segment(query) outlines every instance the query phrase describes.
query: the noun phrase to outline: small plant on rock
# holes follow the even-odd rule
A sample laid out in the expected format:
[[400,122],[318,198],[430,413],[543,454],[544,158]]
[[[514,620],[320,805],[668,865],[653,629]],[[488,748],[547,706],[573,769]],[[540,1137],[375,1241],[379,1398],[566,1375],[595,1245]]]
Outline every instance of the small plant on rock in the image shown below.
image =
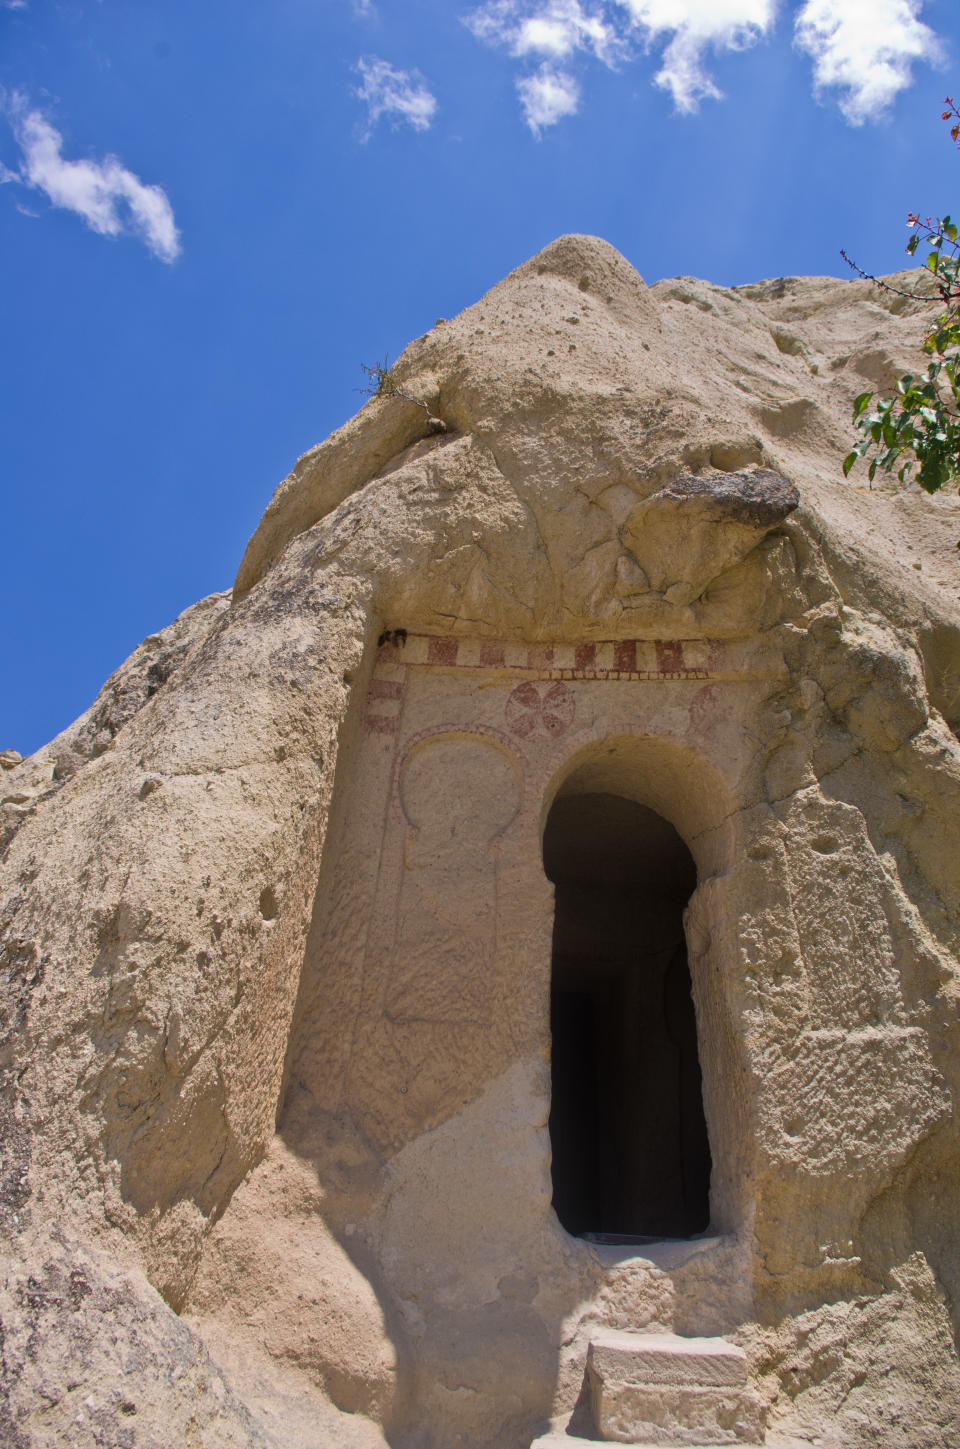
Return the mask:
[[395,397],[422,408],[426,415],[428,432],[432,434],[446,433],[447,425],[442,419],[433,415],[427,403],[404,390],[394,374],[385,355],[382,361],[370,366],[361,363],[361,368],[368,378],[371,385],[360,390],[364,395],[372,397]]

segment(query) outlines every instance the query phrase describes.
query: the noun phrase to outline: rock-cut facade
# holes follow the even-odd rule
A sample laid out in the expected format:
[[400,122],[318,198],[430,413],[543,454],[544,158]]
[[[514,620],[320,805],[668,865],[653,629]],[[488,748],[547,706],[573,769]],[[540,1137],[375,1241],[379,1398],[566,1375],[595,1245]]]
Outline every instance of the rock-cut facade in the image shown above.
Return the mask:
[[11,1448],[503,1449],[596,1444],[945,1449],[960,1442],[960,577],[958,500],[841,478],[852,396],[907,371],[933,308],[854,281],[797,277],[729,289],[682,278],[649,286],[601,240],[563,237],[408,348],[395,368],[405,399],[383,395],[300,461],[269,503],[229,593],[204,600],[139,647],[78,722],[29,760],[0,759],[2,1373],[0,1440]]

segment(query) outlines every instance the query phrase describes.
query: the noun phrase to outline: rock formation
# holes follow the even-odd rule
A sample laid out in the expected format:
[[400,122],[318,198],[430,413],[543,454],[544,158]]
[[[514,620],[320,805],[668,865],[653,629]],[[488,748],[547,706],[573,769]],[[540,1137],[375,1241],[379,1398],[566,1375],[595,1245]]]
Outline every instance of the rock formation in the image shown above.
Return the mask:
[[565,236],[509,276],[472,308],[409,345],[395,373],[448,429],[427,432],[422,408],[380,397],[295,466],[248,544],[232,595],[206,599],[140,647],[78,723],[29,760],[1,759],[0,974],[2,981],[3,1444],[25,1446],[496,1449],[589,1441],[945,1449],[960,1441],[960,1127],[960,629],[957,500],[841,479],[852,395],[908,368],[929,309],[853,281],[792,278],[729,289],[680,278],[650,287],[603,241]]

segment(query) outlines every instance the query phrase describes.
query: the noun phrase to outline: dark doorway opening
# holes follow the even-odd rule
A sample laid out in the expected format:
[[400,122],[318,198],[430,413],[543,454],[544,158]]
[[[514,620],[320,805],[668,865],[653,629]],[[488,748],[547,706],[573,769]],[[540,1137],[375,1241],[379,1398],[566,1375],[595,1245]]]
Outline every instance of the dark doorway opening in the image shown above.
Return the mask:
[[602,1234],[614,1237],[688,1237],[708,1228],[711,1159],[704,1114],[696,1025],[682,916],[697,879],[694,862],[681,838],[667,820],[635,801],[608,794],[584,794],[557,799],[550,812],[544,838],[544,868],[555,889],[551,1001],[552,1063],[551,1139],[554,1207],[563,1226],[573,1235]]

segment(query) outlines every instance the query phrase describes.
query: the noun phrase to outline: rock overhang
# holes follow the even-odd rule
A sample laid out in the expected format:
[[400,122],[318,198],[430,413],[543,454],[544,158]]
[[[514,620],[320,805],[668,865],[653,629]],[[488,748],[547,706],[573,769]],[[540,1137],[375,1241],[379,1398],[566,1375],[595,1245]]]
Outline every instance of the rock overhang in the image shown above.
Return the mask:
[[[869,528],[860,527],[864,493],[840,477],[839,463],[849,446],[849,405],[879,349],[892,365],[908,366],[923,303],[894,306],[864,283],[827,278],[784,278],[730,289],[680,278],[647,286],[629,262],[601,238],[573,235],[558,238],[499,282],[479,301],[410,344],[395,364],[406,389],[443,415],[451,431],[441,437],[425,437],[424,411],[398,399],[375,398],[324,443],[306,453],[277,490],[244,553],[233,592],[239,599],[275,564],[293,540],[313,529],[339,528],[337,510],[362,493],[367,504],[403,469],[407,499],[435,483],[454,495],[463,485],[463,443],[539,527],[581,495],[594,506],[625,506],[671,487],[682,478],[767,469],[799,491],[801,514],[836,538],[841,552],[871,547],[886,595],[928,593],[932,580],[909,575],[895,529],[938,534],[938,581],[949,587],[947,528],[955,505],[938,499],[931,531],[914,507],[878,493]],[[399,519],[393,506],[381,523],[387,534]]]

